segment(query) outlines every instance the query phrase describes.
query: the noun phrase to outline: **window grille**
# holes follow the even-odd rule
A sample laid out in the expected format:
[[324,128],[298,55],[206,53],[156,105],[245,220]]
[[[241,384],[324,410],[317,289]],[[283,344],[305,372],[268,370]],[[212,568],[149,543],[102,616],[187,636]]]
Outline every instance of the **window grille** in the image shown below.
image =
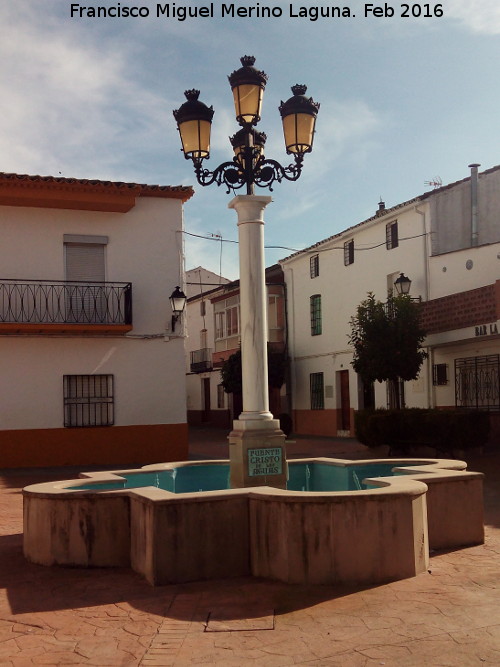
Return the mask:
[[500,354],[476,357],[455,359],[455,399],[457,407],[482,410],[500,410]]
[[344,243],[344,265],[349,265],[354,263],[354,240],[352,239]]
[[444,363],[439,364],[433,364],[433,385],[437,386],[448,385],[448,365]]
[[319,255],[318,254],[314,255],[310,258],[310,277],[313,278],[319,276]]
[[321,371],[320,373],[314,373],[310,374],[310,394],[311,410],[317,410],[324,409],[324,375]]
[[64,375],[64,427],[83,427],[110,426],[114,424],[114,375]]
[[392,249],[397,248],[399,244],[398,229],[398,224],[397,220],[387,224],[386,227],[386,249]]
[[321,301],[321,295],[314,295],[310,297],[310,313],[311,331],[311,335],[320,335],[322,332],[322,324]]

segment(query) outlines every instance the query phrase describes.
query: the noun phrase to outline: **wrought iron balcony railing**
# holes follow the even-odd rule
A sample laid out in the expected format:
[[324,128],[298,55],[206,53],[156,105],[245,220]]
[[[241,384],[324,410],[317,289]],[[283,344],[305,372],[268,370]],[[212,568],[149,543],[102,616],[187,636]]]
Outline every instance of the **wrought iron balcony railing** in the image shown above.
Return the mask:
[[190,368],[191,372],[195,373],[199,373],[211,370],[213,366],[212,361],[212,350],[208,348],[204,348],[197,350],[190,352]]
[[37,324],[131,325],[132,323],[132,283],[106,282],[66,282],[60,281],[0,279],[0,323]]

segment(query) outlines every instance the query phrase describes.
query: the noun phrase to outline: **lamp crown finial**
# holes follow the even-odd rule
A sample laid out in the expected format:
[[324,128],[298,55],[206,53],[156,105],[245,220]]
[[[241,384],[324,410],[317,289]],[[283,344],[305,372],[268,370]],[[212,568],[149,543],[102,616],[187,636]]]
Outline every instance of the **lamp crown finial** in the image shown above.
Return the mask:
[[294,95],[303,95],[305,94],[307,90],[307,86],[302,84],[295,84],[295,85],[291,87],[291,89]]
[[246,55],[242,57],[241,56],[240,61],[241,63],[244,67],[253,66],[256,60],[254,56],[248,56]]
[[199,97],[200,93],[200,91],[195,89],[192,89],[185,91],[184,94],[187,100],[190,101],[197,101]]

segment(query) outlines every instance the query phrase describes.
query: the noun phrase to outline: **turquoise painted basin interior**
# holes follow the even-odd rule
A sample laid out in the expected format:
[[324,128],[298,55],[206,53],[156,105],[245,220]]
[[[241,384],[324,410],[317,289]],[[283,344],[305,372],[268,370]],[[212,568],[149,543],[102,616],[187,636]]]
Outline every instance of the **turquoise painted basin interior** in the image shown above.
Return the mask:
[[[187,493],[203,491],[224,490],[230,488],[229,480],[230,470],[229,464],[208,463],[197,465],[183,466],[169,470],[157,471],[145,471],[118,473],[125,479],[114,482],[91,482],[86,485],[78,486],[78,490],[104,491],[148,487],[154,487],[175,493]],[[366,477],[384,477],[405,474],[400,472],[395,472],[394,468],[403,465],[415,465],[424,462],[412,461],[400,461],[364,463],[359,465],[347,466],[333,465],[320,462],[298,462],[288,461],[289,477],[286,489],[294,491],[329,492],[363,490],[371,487],[362,483]],[[75,486],[66,488],[74,490]]]

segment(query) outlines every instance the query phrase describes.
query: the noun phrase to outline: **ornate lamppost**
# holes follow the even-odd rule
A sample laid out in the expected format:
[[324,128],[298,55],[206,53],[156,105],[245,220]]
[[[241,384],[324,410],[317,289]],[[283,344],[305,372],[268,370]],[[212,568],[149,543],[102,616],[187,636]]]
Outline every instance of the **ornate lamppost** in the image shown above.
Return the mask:
[[186,101],[174,114],[180,135],[185,158],[193,161],[197,181],[204,187],[212,184],[225,185],[228,193],[246,187],[246,195],[236,195],[227,207],[236,209],[238,219],[240,275],[240,319],[243,386],[243,412],[233,423],[233,430],[230,435],[231,487],[268,485],[285,487],[286,483],[286,461],[283,455],[285,437],[269,410],[267,371],[267,332],[263,212],[272,197],[253,194],[255,186],[272,189],[273,183],[285,180],[295,181],[300,177],[305,153],[311,152],[319,104],[306,96],[306,86],[296,85],[292,87],[293,96],[279,107],[282,120],[286,150],[294,159],[293,163],[285,167],[276,161],[265,157],[264,151],[266,135],[254,129],[260,120],[263,96],[268,76],[254,67],[255,57],[245,56],[241,58],[242,67],[228,77],[233,94],[237,121],[241,128],[230,140],[234,153],[232,161],[224,162],[212,171],[204,167],[204,161],[210,157],[210,133],[214,110],[199,100],[199,90],[185,91]]

